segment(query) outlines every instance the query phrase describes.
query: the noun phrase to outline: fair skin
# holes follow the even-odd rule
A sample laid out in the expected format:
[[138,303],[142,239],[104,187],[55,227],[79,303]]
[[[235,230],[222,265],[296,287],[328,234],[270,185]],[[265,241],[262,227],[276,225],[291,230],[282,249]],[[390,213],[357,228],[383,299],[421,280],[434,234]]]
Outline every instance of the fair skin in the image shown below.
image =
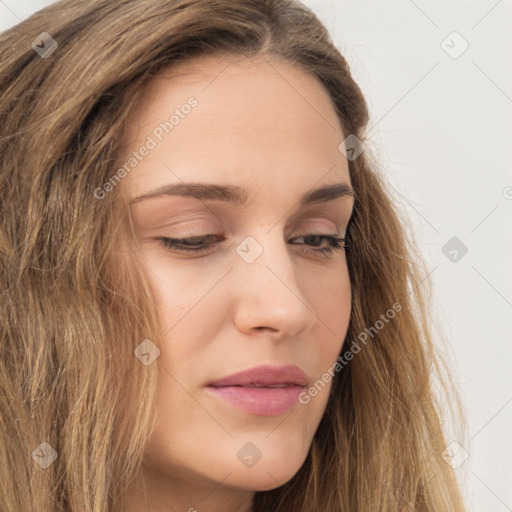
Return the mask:
[[[332,248],[332,253],[321,254],[319,248],[331,246],[327,239],[310,242],[301,237],[312,234],[344,236],[353,209],[353,197],[346,195],[300,207],[301,196],[323,186],[342,183],[351,186],[347,160],[338,147],[345,136],[327,92],[317,80],[299,68],[274,58],[208,57],[185,62],[153,79],[128,128],[129,154],[142,145],[155,128],[192,95],[199,102],[183,120],[157,144],[119,184],[129,200],[143,264],[153,288],[165,338],[157,363],[159,378],[155,407],[157,420],[145,454],[143,478],[129,489],[123,512],[158,512],[162,511],[249,512],[255,491],[273,489],[288,482],[303,465],[327,403],[331,382],[305,405],[298,402],[286,412],[267,416],[247,413],[207,392],[206,383],[258,365],[296,365],[304,371],[311,386],[336,361],[347,332],[351,309],[351,292],[345,250]],[[219,200],[164,195],[133,201],[166,185],[194,182],[234,185],[247,189],[247,204],[237,205]],[[199,253],[166,248],[158,237],[176,238],[197,237],[222,234],[222,241]],[[245,466],[236,454],[250,441],[262,456],[252,467]],[[235,251],[249,235],[258,243],[244,247],[249,252],[264,250],[250,264]],[[195,245],[208,245],[216,239],[207,239]]]

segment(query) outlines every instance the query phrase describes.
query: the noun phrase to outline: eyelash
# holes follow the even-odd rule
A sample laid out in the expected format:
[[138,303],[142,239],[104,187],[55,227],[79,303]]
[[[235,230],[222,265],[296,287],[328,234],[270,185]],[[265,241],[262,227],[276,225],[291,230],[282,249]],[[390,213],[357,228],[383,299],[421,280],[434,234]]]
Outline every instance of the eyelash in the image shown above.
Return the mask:
[[[162,237],[157,238],[166,249],[175,250],[179,252],[193,252],[198,253],[203,252],[223,241],[225,239],[218,240],[209,244],[201,245],[198,247],[192,247],[181,244],[188,243],[193,245],[193,242],[199,243],[212,238],[222,238],[216,235],[207,235],[178,239]],[[348,248],[349,237],[343,237],[336,235],[329,235],[311,234],[309,235],[303,235],[295,237],[291,240],[298,238],[310,239],[313,238],[325,239],[329,241],[330,245],[331,246],[320,249],[312,249],[312,252],[316,252],[326,257],[330,257],[334,250],[342,250]],[[343,245],[339,245],[340,241]]]

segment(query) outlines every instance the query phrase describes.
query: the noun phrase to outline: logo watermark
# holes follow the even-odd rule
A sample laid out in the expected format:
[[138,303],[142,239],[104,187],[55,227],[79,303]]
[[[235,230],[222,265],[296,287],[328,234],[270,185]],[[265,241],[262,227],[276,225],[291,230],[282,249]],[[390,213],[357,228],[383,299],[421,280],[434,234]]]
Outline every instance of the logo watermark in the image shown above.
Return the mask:
[[[336,362],[311,386],[306,390],[302,391],[299,395],[299,402],[304,405],[308,404],[312,397],[316,396],[332,379],[337,371],[338,372],[347,365],[349,361],[353,359],[353,356],[361,351],[361,347],[355,339],[351,344],[350,348],[337,358]],[[385,314],[380,314],[380,319],[375,322],[374,326],[371,326],[357,335],[357,340],[366,345],[369,335],[372,339],[378,332],[397,315],[395,314],[403,309],[401,303],[394,303],[392,307],[387,310]]]
[[171,115],[168,121],[164,121],[154,128],[142,146],[132,154],[122,166],[100,187],[96,188],[93,193],[94,197],[99,200],[105,198],[108,192],[112,191],[122,179],[134,169],[163,139],[165,135],[169,134],[198,104],[198,100],[194,97],[190,97],[180,108],[175,109],[173,115]]

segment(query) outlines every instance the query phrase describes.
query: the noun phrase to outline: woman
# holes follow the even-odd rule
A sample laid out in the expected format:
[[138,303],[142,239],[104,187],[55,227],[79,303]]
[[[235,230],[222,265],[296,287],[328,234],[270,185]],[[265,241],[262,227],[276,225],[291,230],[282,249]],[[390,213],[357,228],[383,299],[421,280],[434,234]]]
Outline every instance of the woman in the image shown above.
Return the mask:
[[464,507],[453,471],[442,455],[449,441],[444,438],[439,405],[430,380],[442,369],[431,339],[423,281],[427,271],[420,263],[386,188],[363,144],[369,111],[346,62],[315,15],[294,0],[141,0],[81,2],[62,0],[1,35],[1,277],[2,281],[1,364],[2,457],[0,510],[155,512],[160,510],[237,511],[462,511]]

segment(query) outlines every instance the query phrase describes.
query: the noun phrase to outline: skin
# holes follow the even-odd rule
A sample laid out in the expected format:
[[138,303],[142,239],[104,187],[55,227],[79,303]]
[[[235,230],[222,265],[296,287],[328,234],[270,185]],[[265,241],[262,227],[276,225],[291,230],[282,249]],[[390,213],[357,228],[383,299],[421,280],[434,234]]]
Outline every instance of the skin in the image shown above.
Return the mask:
[[[131,212],[144,267],[154,289],[165,340],[158,358],[159,382],[155,405],[157,421],[144,458],[144,477],[128,489],[124,512],[191,511],[249,512],[255,491],[273,489],[289,481],[302,466],[325,409],[332,382],[307,403],[275,416],[250,415],[206,392],[205,383],[262,364],[299,366],[313,385],[337,359],[347,332],[351,309],[351,290],[344,248],[325,256],[302,238],[291,244],[290,239],[309,234],[345,234],[353,206],[353,198],[348,196],[300,209],[296,206],[302,194],[323,185],[343,182],[351,186],[347,160],[337,147],[345,137],[327,92],[315,78],[290,63],[267,57],[249,58],[227,57],[203,57],[184,62],[153,79],[129,122],[125,157],[141,146],[155,128],[193,95],[199,103],[119,184],[129,200],[165,185],[191,181],[238,185],[247,189],[250,201],[244,206],[180,196],[160,196],[131,203]],[[164,247],[157,237],[183,238],[210,234],[224,235],[226,240],[203,253],[183,253]],[[248,264],[235,249],[249,235],[264,249],[256,260]],[[255,465],[246,468],[236,454],[249,441],[263,454]]]

